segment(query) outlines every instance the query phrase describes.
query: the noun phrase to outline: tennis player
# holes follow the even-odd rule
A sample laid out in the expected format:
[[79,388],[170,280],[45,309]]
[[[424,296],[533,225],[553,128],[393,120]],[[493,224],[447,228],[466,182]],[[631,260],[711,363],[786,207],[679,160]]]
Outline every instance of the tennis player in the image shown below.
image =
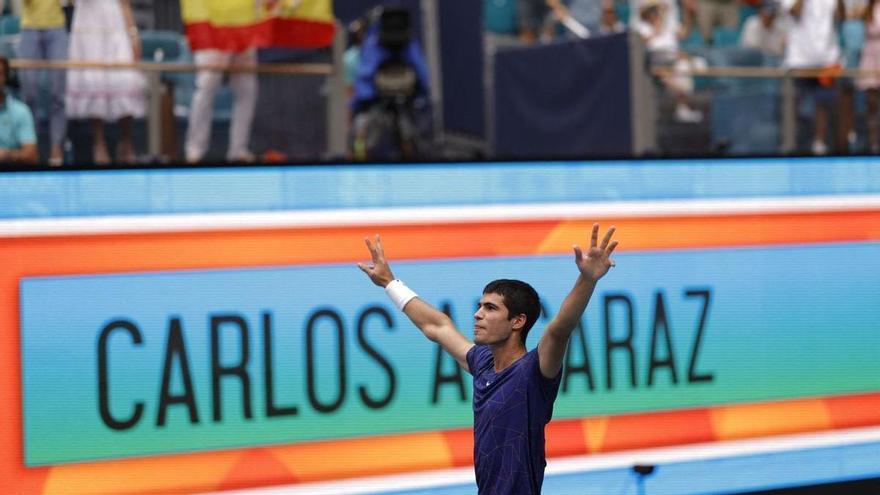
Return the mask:
[[473,378],[474,442],[474,464],[479,495],[540,494],[546,465],[544,428],[551,418],[561,379],[561,368],[568,341],[585,309],[597,283],[615,263],[609,258],[619,243],[612,239],[615,229],[610,227],[599,244],[599,224],[593,224],[589,251],[583,252],[577,245],[573,246],[575,263],[579,273],[573,288],[564,300],[557,315],[547,325],[536,349],[529,351],[525,347],[526,337],[541,313],[538,293],[526,282],[504,279],[492,281],[485,287],[474,317],[474,342],[459,332],[449,317],[421,299],[401,281],[395,278],[386,259],[379,235],[364,240],[372,258],[371,264],[357,263],[376,285],[383,287],[388,295],[429,340],[439,343]]

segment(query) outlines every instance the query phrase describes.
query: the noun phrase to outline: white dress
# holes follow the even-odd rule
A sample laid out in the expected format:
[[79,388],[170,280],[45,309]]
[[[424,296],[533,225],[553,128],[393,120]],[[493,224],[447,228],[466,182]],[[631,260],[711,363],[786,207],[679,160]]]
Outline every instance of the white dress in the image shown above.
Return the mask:
[[[113,122],[126,115],[141,119],[145,113],[145,80],[142,73],[132,70],[71,69],[67,73],[66,106],[68,119],[97,118]],[[127,63],[133,62],[133,49],[119,0],[77,0],[74,12],[69,43],[69,60],[74,61],[89,61]]]

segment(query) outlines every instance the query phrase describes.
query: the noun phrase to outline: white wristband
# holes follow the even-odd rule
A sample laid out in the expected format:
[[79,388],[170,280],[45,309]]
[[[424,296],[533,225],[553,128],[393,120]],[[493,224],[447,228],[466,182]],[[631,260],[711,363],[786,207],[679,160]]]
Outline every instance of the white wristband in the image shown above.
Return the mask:
[[417,294],[409,288],[399,279],[394,279],[385,288],[386,293],[399,310],[403,311],[407,303],[417,296]]

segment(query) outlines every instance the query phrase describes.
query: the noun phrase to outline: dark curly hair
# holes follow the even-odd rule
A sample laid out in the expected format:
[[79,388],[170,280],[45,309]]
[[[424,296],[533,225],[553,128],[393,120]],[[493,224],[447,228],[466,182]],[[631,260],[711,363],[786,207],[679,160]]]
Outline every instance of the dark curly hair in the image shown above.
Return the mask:
[[518,280],[506,279],[499,279],[491,282],[484,287],[483,294],[497,294],[502,296],[504,303],[508,310],[508,320],[522,314],[526,315],[526,321],[521,334],[521,340],[524,346],[528,333],[540,315],[541,308],[539,295],[534,288],[527,283]]

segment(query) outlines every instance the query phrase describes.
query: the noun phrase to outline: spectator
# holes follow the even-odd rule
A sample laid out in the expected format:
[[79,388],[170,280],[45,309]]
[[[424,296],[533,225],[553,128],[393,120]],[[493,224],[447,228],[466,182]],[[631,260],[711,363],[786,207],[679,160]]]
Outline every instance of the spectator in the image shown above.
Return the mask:
[[[143,118],[145,114],[144,81],[142,74],[133,70],[77,69],[67,72],[67,113],[69,118],[91,119],[93,132],[93,161],[98,164],[108,164],[110,160],[104,130],[104,122],[119,122],[120,138],[117,149],[116,160],[123,163],[134,163],[135,155],[132,140],[132,118]],[[79,0],[73,14],[69,59],[76,61],[95,61],[109,63],[132,63],[140,60],[141,50],[137,29],[134,23],[129,0]]]
[[758,12],[745,20],[740,39],[740,45],[745,48],[759,49],[765,56],[780,57],[784,54],[787,32],[784,19],[780,18],[777,4],[772,0],[766,0],[760,7]]
[[[865,40],[865,14],[867,6],[867,0],[843,0],[845,11],[845,18],[840,26],[841,34],[841,44],[843,67],[850,68],[858,67]],[[858,139],[855,129],[855,100],[856,80],[851,78],[841,78],[840,83],[841,89],[839,109],[840,114],[838,120],[841,124],[838,129],[836,143],[840,149],[854,150]]]
[[537,41],[539,37],[546,40],[553,38],[553,25],[549,18],[550,10],[546,0],[517,0],[517,15],[519,26],[519,37],[522,42],[531,44]]
[[651,66],[663,66],[672,68],[674,74],[661,77],[662,84],[676,100],[675,117],[679,122],[696,123],[703,121],[703,113],[692,108],[689,102],[690,96],[693,92],[693,78],[686,74],[696,68],[705,67],[705,61],[697,57],[692,58],[680,51],[678,40],[687,31],[677,24],[678,29],[672,30],[668,21],[670,13],[669,4],[659,0],[643,0],[639,8],[639,20],[634,27],[646,45]]
[[368,20],[362,17],[355,20],[348,24],[348,29],[349,39],[348,46],[343,55],[344,75],[346,90],[346,99],[350,100],[353,94],[355,81],[357,74],[357,70],[360,60],[360,55],[361,47]]
[[[346,101],[352,101],[354,94],[358,68],[360,64],[361,52],[361,47],[368,22],[367,18],[363,17],[355,20],[348,24],[348,30],[349,38],[348,47],[343,54],[344,76]],[[354,116],[351,107],[349,107],[348,124],[347,134],[349,143],[353,143],[353,128],[352,124]],[[355,159],[352,146],[348,146],[347,158],[351,161]]]
[[633,7],[630,11],[629,25],[633,30],[640,23],[643,11],[643,7],[651,4],[655,4],[662,7],[664,20],[662,27],[663,32],[669,37],[670,33],[675,41],[676,51],[678,48],[678,41],[688,37],[694,24],[696,16],[696,0],[632,0]]
[[[196,163],[202,160],[208,148],[213,114],[213,102],[225,74],[215,70],[199,70],[196,75],[196,88],[192,99],[185,145],[186,162]],[[253,162],[255,158],[249,147],[250,136],[256,105],[258,87],[256,74],[252,72],[237,72],[230,74],[229,79],[234,98],[227,160],[237,162]],[[194,60],[197,65],[252,66],[257,65],[257,53],[254,45],[239,51],[234,51],[216,48],[196,50],[194,54]]]
[[15,98],[7,91],[7,82],[9,78],[9,63],[5,57],[0,56],[0,162],[7,162],[35,164],[38,160],[38,155],[33,117],[29,107]]
[[857,87],[867,93],[867,112],[866,116],[868,136],[868,144],[870,152],[874,154],[880,153],[880,76],[878,72],[880,68],[880,0],[870,0],[864,14],[866,41],[861,56],[859,67],[860,71],[868,71],[873,72],[860,77],[856,82]]
[[626,27],[619,19],[616,12],[613,1],[603,1],[601,25],[600,23],[599,33],[605,35],[619,33],[625,31]]
[[[23,2],[21,24],[22,28],[18,56],[23,59],[62,60],[67,59],[68,47],[68,36],[65,26],[65,17],[59,0],[28,0]],[[63,143],[66,137],[67,123],[65,112],[65,72],[60,70],[49,70],[48,74],[49,100],[46,114],[49,122],[50,153],[49,164],[53,166],[60,166],[63,162]],[[39,115],[39,103],[41,70],[22,70],[19,75],[22,87],[22,97],[30,108],[33,115]]]
[[418,39],[410,33],[410,14],[405,8],[393,7],[378,7],[372,11],[364,34],[351,104],[353,114],[351,156],[356,160],[374,159],[381,157],[387,159],[412,159],[424,154],[429,145],[428,132],[430,118],[428,65]]
[[723,27],[731,30],[735,30],[739,28],[740,10],[740,0],[698,0],[697,9],[697,23],[702,37],[705,43],[709,45],[713,44],[714,40],[714,32],[716,27]]
[[864,20],[867,9],[868,0],[843,0],[845,9],[846,19],[850,20],[863,22]]
[[[782,0],[782,7],[791,17],[788,41],[783,62],[786,67],[797,69],[824,69],[830,73],[840,68],[841,54],[837,27],[845,15],[843,0]],[[801,97],[811,100],[815,103],[814,134],[811,149],[814,154],[826,154],[828,150],[827,140],[830,112],[837,95],[835,88],[835,78],[828,77],[818,78],[798,78],[797,83]]]

